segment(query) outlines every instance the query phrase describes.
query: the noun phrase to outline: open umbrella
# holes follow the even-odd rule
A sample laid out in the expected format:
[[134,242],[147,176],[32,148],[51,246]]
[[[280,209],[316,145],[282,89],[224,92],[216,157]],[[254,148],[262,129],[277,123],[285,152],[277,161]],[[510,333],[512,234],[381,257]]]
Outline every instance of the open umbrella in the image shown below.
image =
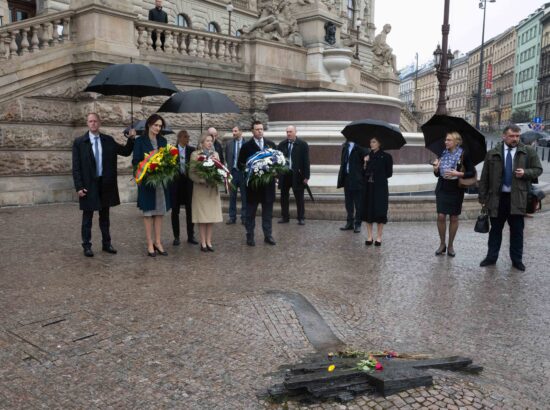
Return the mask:
[[422,131],[424,135],[425,145],[427,149],[439,156],[445,148],[445,139],[447,133],[457,131],[461,136],[463,141],[462,146],[469,155],[474,165],[481,163],[484,159],[486,154],[486,140],[482,133],[475,128],[462,118],[443,115],[435,115],[427,122],[421,126]]
[[350,141],[354,142],[364,147],[369,147],[371,138],[376,137],[381,144],[383,149],[386,150],[398,149],[405,145],[406,142],[402,134],[397,127],[380,120],[364,119],[351,122],[342,130],[342,134]]
[[240,109],[229,97],[222,93],[208,89],[201,88],[183,92],[178,92],[170,97],[159,109],[158,112],[185,113],[201,113],[201,133],[203,128],[202,121],[202,113],[240,113]]
[[132,64],[118,64],[109,66],[99,72],[92,80],[84,91],[89,92],[94,92],[105,95],[122,95],[131,97],[131,123],[133,123],[133,97],[141,97],[157,95],[165,95],[169,96],[178,91],[174,84],[160,71],[154,67],[130,63]]
[[[125,128],[124,133],[126,135],[131,131],[129,130],[133,128],[136,130],[136,134],[140,136],[144,134],[145,128],[146,120],[140,120],[132,125]],[[161,130],[161,135],[175,134],[174,133],[174,132],[166,123],[166,127]]]
[[523,133],[522,133],[520,137],[521,142],[525,144],[530,144],[540,139],[549,136],[543,132],[533,131],[528,131]]

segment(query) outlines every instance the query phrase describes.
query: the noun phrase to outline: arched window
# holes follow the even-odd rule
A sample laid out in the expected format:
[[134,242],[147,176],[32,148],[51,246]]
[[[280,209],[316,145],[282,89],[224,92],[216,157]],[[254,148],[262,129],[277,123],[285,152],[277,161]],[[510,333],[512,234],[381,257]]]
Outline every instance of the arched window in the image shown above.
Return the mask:
[[176,25],[180,27],[189,28],[191,27],[190,20],[188,16],[184,14],[178,14],[177,17],[176,21]]
[[212,33],[218,33],[220,32],[220,28],[218,24],[214,22],[210,22],[208,25],[208,31]]

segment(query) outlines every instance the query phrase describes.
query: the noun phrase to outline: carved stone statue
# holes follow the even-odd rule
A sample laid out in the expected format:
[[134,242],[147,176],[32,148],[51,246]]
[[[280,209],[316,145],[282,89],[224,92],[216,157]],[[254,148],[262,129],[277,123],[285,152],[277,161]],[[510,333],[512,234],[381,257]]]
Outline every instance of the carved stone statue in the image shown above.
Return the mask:
[[336,33],[337,29],[334,23],[330,22],[326,22],[324,26],[325,32],[325,36],[324,38],[326,43],[333,45],[336,43]]
[[[286,0],[259,0],[258,5],[260,12],[258,20],[250,27],[245,26],[241,30],[242,33],[249,37],[257,36],[263,38],[280,41],[285,41],[291,44],[302,46],[303,40],[298,28],[297,20],[294,16],[290,7],[290,3]],[[306,3],[309,3],[315,0],[302,0]]]
[[397,71],[396,66],[396,58],[393,53],[393,49],[387,44],[386,39],[391,30],[391,25],[385,24],[381,33],[376,36],[373,43],[373,52],[378,61],[379,65],[382,66],[391,67],[394,73],[398,72]]

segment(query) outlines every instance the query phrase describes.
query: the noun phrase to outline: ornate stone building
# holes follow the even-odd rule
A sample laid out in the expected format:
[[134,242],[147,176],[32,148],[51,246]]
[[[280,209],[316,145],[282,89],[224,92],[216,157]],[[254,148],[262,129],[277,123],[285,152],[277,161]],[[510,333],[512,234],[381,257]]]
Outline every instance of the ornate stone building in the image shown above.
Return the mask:
[[429,120],[434,114],[437,108],[438,90],[438,84],[435,69],[432,62],[419,70],[417,84],[417,95],[416,99],[418,102],[416,103],[417,109],[417,118],[420,124],[422,124]]
[[512,110],[513,87],[514,81],[514,65],[517,35],[516,34],[516,27],[511,27],[495,38],[493,74],[493,83],[490,106],[492,118],[490,122],[500,129],[505,124],[510,122]]
[[545,125],[547,130],[550,129],[550,13],[548,13],[541,19],[542,29],[543,27],[542,34],[541,45],[542,45],[538,80],[537,115],[545,120],[546,124]]
[[468,66],[468,56],[459,56],[458,52],[455,52],[455,57],[451,64],[451,77],[448,84],[447,95],[448,98],[447,105],[448,114],[456,117],[466,118],[467,108],[467,96],[468,74],[469,67]]
[[[204,115],[205,125],[218,127],[222,133],[236,123],[247,129],[252,119],[267,120],[266,94],[300,91],[345,91],[397,96],[398,82],[393,65],[390,27],[374,35],[374,0],[257,0],[233,0],[234,8],[231,17],[231,36],[227,35],[229,27],[229,16],[225,1],[207,0],[164,0],[163,5],[169,16],[169,25],[147,21],[147,11],[155,5],[153,0],[108,1],[104,0],[62,0],[20,1],[0,0],[0,9],[5,14],[0,30],[0,205],[29,204],[74,199],[71,178],[71,145],[74,138],[85,131],[85,113],[96,110],[103,117],[103,130],[122,139],[121,130],[130,122],[130,100],[126,97],[109,97],[82,92],[94,75],[109,64],[131,62],[154,65],[166,74],[182,91],[204,86],[224,92],[239,105],[242,114]],[[200,131],[199,114],[171,114],[166,116],[173,129],[187,128],[195,139]],[[148,97],[133,102],[134,117],[141,119],[156,111],[166,97]],[[127,160],[120,160],[121,174],[119,183],[123,200],[130,200],[134,194]],[[6,19],[7,13],[21,3],[31,5],[34,12]],[[152,47],[151,34],[154,30],[165,37],[165,47]]]

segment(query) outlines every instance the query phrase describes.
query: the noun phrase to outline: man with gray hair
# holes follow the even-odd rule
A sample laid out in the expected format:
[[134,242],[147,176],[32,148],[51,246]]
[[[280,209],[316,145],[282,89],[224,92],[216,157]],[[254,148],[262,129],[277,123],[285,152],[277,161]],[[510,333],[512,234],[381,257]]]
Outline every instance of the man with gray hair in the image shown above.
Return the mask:
[[216,128],[212,127],[209,127],[207,131],[209,135],[213,137],[213,143],[215,151],[218,153],[220,161],[223,163],[225,162],[222,144],[219,142],[218,137],[218,132]]

